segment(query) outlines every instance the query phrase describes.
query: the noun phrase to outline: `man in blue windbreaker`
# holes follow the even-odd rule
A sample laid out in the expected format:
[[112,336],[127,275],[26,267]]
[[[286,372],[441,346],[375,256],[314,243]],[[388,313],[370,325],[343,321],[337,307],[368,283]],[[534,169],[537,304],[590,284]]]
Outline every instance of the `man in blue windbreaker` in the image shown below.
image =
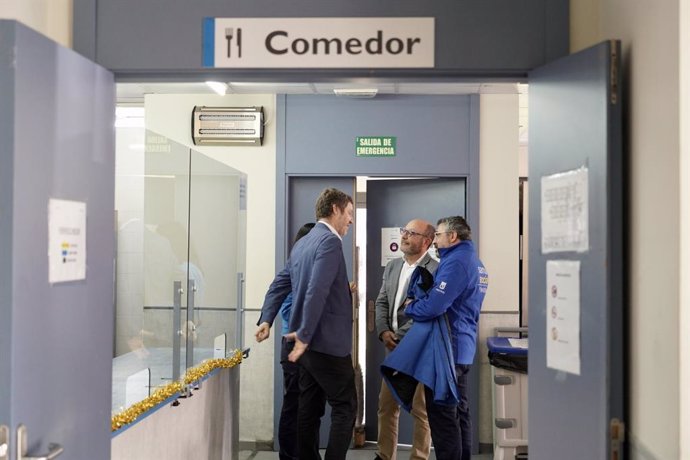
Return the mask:
[[434,243],[438,250],[441,260],[434,277],[434,285],[425,295],[409,302],[404,313],[415,321],[429,321],[446,313],[451,333],[452,348],[457,378],[457,389],[460,400],[457,406],[450,406],[436,403],[431,389],[426,388],[426,404],[431,433],[437,459],[442,460],[471,460],[471,424],[468,400],[467,374],[473,361],[476,349],[477,328],[481,306],[488,287],[488,273],[478,257],[471,236],[471,229],[463,217],[455,216],[440,219],[437,224]]

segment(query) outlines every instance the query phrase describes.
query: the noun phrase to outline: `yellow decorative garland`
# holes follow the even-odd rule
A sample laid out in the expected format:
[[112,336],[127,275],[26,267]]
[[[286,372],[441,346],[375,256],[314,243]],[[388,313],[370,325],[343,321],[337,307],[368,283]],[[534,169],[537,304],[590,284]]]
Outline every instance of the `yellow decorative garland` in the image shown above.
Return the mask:
[[222,359],[210,359],[193,368],[188,369],[183,378],[179,381],[170,383],[158,389],[148,397],[134,404],[128,408],[112,416],[111,421],[111,431],[115,431],[133,422],[141,415],[154,408],[161,403],[184,390],[185,385],[189,385],[200,380],[214,370],[218,368],[231,368],[241,363],[243,358],[243,354],[240,350],[236,350],[231,357]]

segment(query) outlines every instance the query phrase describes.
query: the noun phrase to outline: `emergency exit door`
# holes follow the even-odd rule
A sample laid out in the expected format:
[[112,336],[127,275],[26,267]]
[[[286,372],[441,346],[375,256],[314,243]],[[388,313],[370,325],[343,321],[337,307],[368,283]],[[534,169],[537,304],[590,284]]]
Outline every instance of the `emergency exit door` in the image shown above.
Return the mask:
[[[624,343],[624,163],[621,138],[621,102],[620,45],[619,41],[609,41],[546,65],[529,74],[529,181],[530,185],[529,300],[529,457],[537,459],[606,459],[623,458],[622,445],[625,418]],[[559,331],[547,330],[547,315],[561,315],[552,310],[551,299],[558,298],[557,289],[547,283],[547,264],[562,261],[579,263],[579,303],[571,302],[569,309],[579,308],[579,319],[566,326],[579,328],[579,347],[575,347],[579,373],[562,369]],[[574,250],[554,250],[552,237],[560,235],[567,243],[573,235],[555,230],[559,217],[551,214],[554,197],[546,195],[546,190],[553,191],[553,175],[575,173],[587,181],[584,209],[567,209],[572,202],[565,195],[559,196],[568,220],[578,215],[587,217],[587,244]]]
[[[382,382],[380,371],[380,366],[385,356],[385,349],[375,329],[374,316],[375,301],[381,287],[384,265],[382,258],[382,229],[387,228],[395,229],[406,225],[411,220],[417,218],[426,220],[435,225],[439,218],[456,215],[466,216],[466,178],[417,178],[400,180],[383,179],[367,181],[366,205],[367,215],[367,309],[366,360],[367,364],[366,387],[366,438],[375,442],[378,434],[377,419],[378,396]],[[412,444],[413,418],[401,409],[398,444]],[[476,368],[471,376],[470,390],[476,395]],[[476,404],[471,409],[475,419],[478,413]],[[477,401],[477,397],[470,397],[471,403]],[[478,438],[475,433],[474,440],[476,445]],[[475,431],[478,425],[475,421],[474,425]]]

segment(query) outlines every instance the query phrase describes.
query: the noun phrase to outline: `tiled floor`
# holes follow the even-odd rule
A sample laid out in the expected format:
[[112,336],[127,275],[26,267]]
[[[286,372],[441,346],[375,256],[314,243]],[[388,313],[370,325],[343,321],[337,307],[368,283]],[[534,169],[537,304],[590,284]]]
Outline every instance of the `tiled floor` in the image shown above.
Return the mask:
[[[352,449],[348,452],[347,459],[352,460],[373,460],[375,456],[375,445],[372,443],[368,443],[365,447],[357,449]],[[240,460],[273,460],[278,459],[278,452],[258,451],[240,451]],[[400,460],[409,460],[409,451],[404,448],[399,449],[398,458]],[[493,456],[490,454],[473,455],[473,460],[491,460]],[[432,451],[430,458],[430,460],[436,458]],[[322,450],[321,454],[324,458],[324,453]]]

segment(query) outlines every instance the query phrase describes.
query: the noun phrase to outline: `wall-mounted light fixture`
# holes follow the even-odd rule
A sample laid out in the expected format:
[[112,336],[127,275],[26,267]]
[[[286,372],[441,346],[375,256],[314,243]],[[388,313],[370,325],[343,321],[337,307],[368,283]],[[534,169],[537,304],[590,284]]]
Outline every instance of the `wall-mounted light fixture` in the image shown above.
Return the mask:
[[192,140],[195,145],[222,145],[227,146],[234,145],[257,146],[262,145],[264,130],[264,120],[263,107],[217,107],[195,106],[192,115]]

